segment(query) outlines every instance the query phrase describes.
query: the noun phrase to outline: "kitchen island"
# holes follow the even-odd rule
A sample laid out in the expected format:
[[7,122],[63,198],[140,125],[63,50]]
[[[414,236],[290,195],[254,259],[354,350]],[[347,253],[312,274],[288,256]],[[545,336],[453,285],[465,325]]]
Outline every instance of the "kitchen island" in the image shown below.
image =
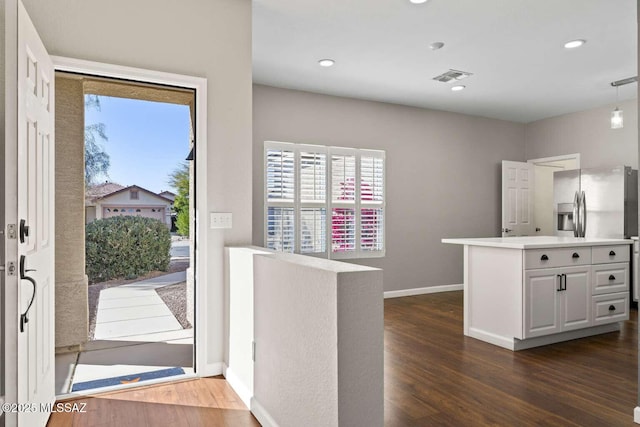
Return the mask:
[[619,330],[621,321],[629,319],[630,247],[632,240],[624,239],[584,238],[545,236],[527,237],[442,239],[443,243],[464,245],[464,334],[511,350],[519,350]]

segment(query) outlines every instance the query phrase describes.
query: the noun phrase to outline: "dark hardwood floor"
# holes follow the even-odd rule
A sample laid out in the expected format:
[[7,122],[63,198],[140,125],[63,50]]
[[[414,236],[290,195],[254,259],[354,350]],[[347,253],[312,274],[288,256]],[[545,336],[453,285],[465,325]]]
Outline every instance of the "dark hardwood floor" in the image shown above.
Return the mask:
[[[637,352],[638,344],[637,311],[632,311],[631,320],[625,323],[622,331],[518,352],[513,352],[464,336],[462,332],[462,291],[385,300],[385,427],[544,426],[596,426],[600,427],[633,426],[633,413],[637,397]],[[49,427],[66,426],[124,427],[133,426],[253,426],[259,425],[223,378],[215,377],[121,391],[78,400],[87,403],[87,414],[54,413],[49,420]]]
[[632,310],[631,317],[621,331],[518,352],[514,352],[462,335],[462,292],[443,293],[385,300],[385,426],[555,426],[633,426],[633,413],[637,398],[637,351],[638,345],[637,310]]

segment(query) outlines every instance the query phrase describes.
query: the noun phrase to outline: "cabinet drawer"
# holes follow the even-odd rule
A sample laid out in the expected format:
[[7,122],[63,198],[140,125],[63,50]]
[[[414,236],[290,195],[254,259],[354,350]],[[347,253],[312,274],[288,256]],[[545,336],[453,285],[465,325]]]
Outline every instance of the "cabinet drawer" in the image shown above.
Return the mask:
[[578,247],[576,248],[533,249],[525,250],[525,269],[531,269],[557,267],[585,265],[591,264],[591,247]]
[[607,263],[622,262],[628,262],[630,258],[630,249],[629,245],[617,245],[613,246],[599,246],[593,247],[592,252],[592,263],[595,264]]
[[628,293],[624,292],[620,293],[604,295],[600,295],[592,297],[593,305],[594,325],[597,325],[616,322],[626,320],[629,318],[628,306],[629,308]]
[[616,264],[604,264],[594,265],[592,268],[592,291],[593,295],[628,291],[629,279],[629,263],[618,263]]

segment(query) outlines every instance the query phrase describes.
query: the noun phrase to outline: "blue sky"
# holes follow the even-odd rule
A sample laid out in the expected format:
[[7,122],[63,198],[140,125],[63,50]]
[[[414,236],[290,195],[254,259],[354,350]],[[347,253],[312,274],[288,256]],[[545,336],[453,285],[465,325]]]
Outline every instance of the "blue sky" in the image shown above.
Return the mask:
[[103,149],[109,154],[111,163],[108,173],[109,177],[98,177],[97,182],[108,180],[126,186],[134,184],[157,193],[166,190],[176,192],[168,183],[168,175],[180,165],[188,155],[190,125],[189,106],[100,96],[100,111],[90,107],[85,109],[85,124],[104,123],[108,140],[102,142]]

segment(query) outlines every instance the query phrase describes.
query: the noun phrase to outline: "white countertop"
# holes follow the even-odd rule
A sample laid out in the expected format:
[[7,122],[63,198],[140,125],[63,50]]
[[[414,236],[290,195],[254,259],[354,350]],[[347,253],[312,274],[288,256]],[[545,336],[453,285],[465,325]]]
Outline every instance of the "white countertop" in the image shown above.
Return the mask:
[[443,243],[464,245],[496,247],[502,248],[521,249],[549,248],[556,247],[593,246],[600,246],[624,244],[630,244],[634,241],[630,239],[596,238],[582,238],[570,237],[548,236],[528,236],[526,237],[468,238],[460,238],[442,239]]

